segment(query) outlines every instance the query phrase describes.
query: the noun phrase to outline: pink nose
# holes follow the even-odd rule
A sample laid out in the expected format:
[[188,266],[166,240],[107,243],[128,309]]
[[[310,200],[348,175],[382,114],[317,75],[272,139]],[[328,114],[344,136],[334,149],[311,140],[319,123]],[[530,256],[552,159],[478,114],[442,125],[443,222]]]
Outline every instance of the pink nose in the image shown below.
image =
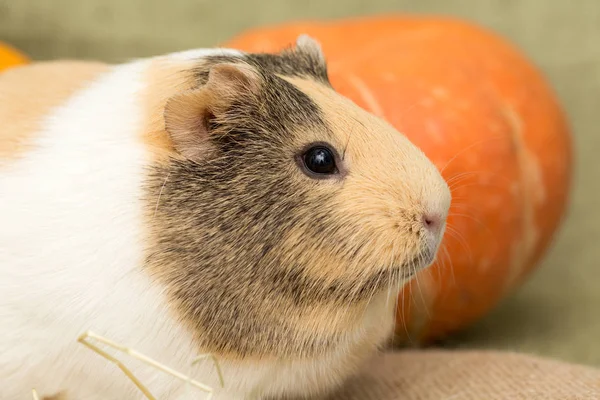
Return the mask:
[[422,217],[422,221],[425,228],[432,231],[436,231],[439,230],[442,224],[442,217],[436,214],[430,213],[425,213]]

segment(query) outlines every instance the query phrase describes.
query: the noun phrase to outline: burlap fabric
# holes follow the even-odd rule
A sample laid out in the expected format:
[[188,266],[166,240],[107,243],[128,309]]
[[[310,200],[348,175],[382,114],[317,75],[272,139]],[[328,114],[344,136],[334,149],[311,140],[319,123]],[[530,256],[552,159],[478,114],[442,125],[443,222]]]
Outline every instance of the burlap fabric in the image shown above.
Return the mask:
[[327,400],[581,400],[600,399],[600,370],[588,367],[530,355],[489,351],[470,351],[416,350],[385,354],[377,358],[365,368],[363,373],[351,381],[338,393],[332,396]]

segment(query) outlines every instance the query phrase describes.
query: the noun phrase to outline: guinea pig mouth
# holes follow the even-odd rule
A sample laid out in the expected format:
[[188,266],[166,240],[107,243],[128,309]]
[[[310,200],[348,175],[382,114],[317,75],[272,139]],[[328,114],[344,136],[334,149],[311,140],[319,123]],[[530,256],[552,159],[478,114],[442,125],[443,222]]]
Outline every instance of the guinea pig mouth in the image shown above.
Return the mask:
[[355,284],[360,288],[359,291],[365,293],[372,293],[373,290],[382,289],[390,285],[394,286],[398,284],[402,281],[406,282],[415,276],[417,272],[427,267],[433,262],[435,255],[429,249],[424,249],[408,261],[375,271],[368,279],[355,281]]
[[419,271],[427,267],[432,264],[435,258],[435,254],[427,248],[424,249],[411,259],[407,262],[404,263],[400,266],[396,268],[401,271],[401,275],[403,279],[411,279]]

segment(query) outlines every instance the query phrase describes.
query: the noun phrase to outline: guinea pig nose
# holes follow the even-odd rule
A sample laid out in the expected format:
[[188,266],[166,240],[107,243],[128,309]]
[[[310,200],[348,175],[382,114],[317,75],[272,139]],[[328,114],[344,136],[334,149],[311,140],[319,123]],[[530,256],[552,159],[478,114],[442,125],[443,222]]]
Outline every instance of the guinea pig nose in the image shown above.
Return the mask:
[[422,221],[425,228],[429,230],[435,231],[439,229],[442,223],[442,217],[434,213],[424,213],[422,216]]

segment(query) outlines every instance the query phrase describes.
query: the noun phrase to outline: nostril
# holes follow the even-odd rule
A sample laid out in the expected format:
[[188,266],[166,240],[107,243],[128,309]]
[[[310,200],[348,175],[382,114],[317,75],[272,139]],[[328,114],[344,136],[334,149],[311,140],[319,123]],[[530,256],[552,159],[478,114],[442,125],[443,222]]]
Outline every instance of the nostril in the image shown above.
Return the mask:
[[423,214],[422,219],[424,226],[428,229],[436,229],[439,224],[439,219],[437,216],[428,214]]

